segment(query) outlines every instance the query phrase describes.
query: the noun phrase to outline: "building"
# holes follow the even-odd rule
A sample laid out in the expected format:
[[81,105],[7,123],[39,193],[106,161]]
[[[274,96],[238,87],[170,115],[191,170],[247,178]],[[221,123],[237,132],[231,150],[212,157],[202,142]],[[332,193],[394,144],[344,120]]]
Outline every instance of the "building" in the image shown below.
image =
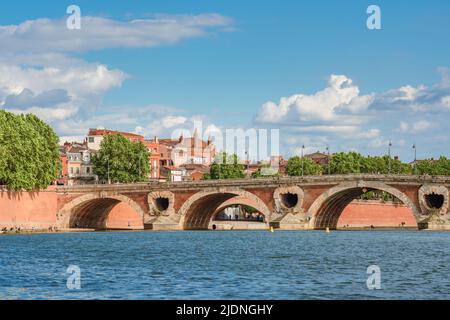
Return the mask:
[[323,165],[327,165],[329,161],[329,157],[330,157],[328,154],[322,153],[318,151],[317,152],[310,154],[304,156],[307,157],[313,160],[316,164]]
[[210,169],[209,166],[204,165],[200,164],[185,164],[180,166],[181,169],[185,169],[186,173],[186,175],[189,180],[196,181],[202,180],[205,174],[209,173]]
[[[209,166],[213,162],[216,155],[216,148],[211,139],[204,141],[199,138],[196,130],[192,138],[186,138],[182,135],[177,139],[159,139],[160,149],[160,167],[162,168],[166,166],[179,167],[183,165],[190,164]],[[165,176],[162,173],[161,176]]]
[[187,172],[186,169],[173,166],[163,166],[165,167],[161,167],[161,175],[165,177],[167,181],[174,182],[180,182],[186,180],[187,176]]
[[60,159],[61,167],[59,175],[57,179],[56,180],[56,184],[61,185],[66,185],[67,183],[68,176],[67,161],[67,156],[66,154],[63,146],[61,146],[60,149]]
[[156,137],[152,140],[146,140],[143,142],[149,153],[149,178],[152,179],[159,179],[160,177],[160,171],[161,163],[160,165],[161,154],[159,141],[157,137]]
[[61,149],[60,159],[62,160],[61,181],[65,184],[71,185],[78,184],[84,184],[91,183],[96,180],[91,159],[92,150],[89,150],[87,140],[82,143],[76,142],[66,142]]
[[125,132],[103,129],[90,129],[88,134],[87,141],[87,145],[88,149],[96,151],[100,150],[101,143],[106,135],[121,135],[126,138],[132,142],[144,142],[144,137],[141,135]]

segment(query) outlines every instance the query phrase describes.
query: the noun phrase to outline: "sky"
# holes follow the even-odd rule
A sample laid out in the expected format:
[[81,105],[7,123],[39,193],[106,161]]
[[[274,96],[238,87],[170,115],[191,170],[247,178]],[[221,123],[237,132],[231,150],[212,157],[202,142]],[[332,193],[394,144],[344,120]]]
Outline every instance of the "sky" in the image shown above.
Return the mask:
[[[82,139],[90,128],[107,128],[140,133],[148,138],[174,136],[181,130],[193,131],[194,123],[202,123],[202,135],[206,136],[229,129],[279,129],[280,153],[287,157],[300,154],[302,145],[305,152],[324,151],[328,145],[331,152],[354,150],[367,155],[385,155],[392,140],[392,153],[405,161],[412,161],[414,156],[412,145],[416,143],[418,159],[450,155],[450,7],[449,0],[415,1],[350,0],[342,1],[294,1],[280,0],[252,1],[220,0],[84,1],[16,0],[3,3],[0,13],[0,107],[16,113],[34,113],[52,125],[62,140]],[[366,26],[368,5],[378,5],[381,12],[381,30],[369,30]],[[69,30],[65,24],[70,15],[66,11],[71,4],[81,8],[81,29]]]

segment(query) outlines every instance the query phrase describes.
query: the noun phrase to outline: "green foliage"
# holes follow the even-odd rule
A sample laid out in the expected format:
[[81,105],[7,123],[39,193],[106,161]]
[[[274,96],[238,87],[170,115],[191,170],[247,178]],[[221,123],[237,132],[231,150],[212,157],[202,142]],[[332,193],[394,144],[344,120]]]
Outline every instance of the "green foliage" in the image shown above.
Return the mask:
[[246,205],[240,205],[243,211],[250,214],[256,213],[260,212],[258,210],[253,207]]
[[296,156],[289,158],[286,168],[286,171],[289,176],[301,176],[302,174],[302,161],[303,163],[303,173],[305,176],[310,175],[317,175],[321,174],[322,170],[322,167],[314,162],[311,158],[305,157],[303,158],[303,162],[300,157]]
[[443,156],[442,156],[437,160],[425,160],[419,161],[416,165],[416,170],[417,174],[440,175],[450,175],[450,159],[447,158]]
[[380,200],[384,202],[397,202],[402,203],[399,199],[392,195],[384,191],[380,190],[370,190],[360,196],[360,199],[365,200]]
[[280,175],[278,171],[274,168],[272,168],[270,164],[261,164],[258,166],[258,170],[252,173],[252,178],[258,178],[277,177]]
[[5,185],[12,190],[25,190],[30,191],[47,188],[57,176],[60,169],[58,138],[52,128],[35,116],[31,114],[25,115],[15,115],[4,110],[0,110],[0,184]]
[[333,155],[330,160],[330,168],[331,174],[342,174],[361,173],[363,165],[364,157],[360,154],[356,152],[349,152],[347,153],[341,152]]
[[388,174],[389,172],[392,174],[407,174],[411,173],[411,167],[407,164],[386,155],[384,156],[365,157],[357,152],[341,152],[333,155],[330,160],[330,168],[331,174],[348,174],[357,173],[380,174]]
[[240,163],[239,159],[236,154],[230,155],[224,152],[217,155],[213,163],[210,168],[210,173],[204,175],[203,180],[218,179],[230,179],[245,178],[244,165]]
[[[373,157],[367,157],[363,158],[361,170],[362,173],[381,174],[388,174],[389,172],[392,174],[411,174],[411,168],[409,165],[391,157],[389,161],[389,156],[386,155],[381,157],[377,156]],[[389,164],[390,166],[390,172],[389,169]]]
[[103,180],[108,180],[108,166],[109,168],[109,177],[112,183],[118,182],[121,183],[128,183],[144,181],[147,179],[149,168],[148,158],[149,156],[148,152],[144,145],[140,142],[136,143],[131,141],[120,135],[109,135],[104,137],[99,152],[92,157],[92,162],[94,166],[94,172]]

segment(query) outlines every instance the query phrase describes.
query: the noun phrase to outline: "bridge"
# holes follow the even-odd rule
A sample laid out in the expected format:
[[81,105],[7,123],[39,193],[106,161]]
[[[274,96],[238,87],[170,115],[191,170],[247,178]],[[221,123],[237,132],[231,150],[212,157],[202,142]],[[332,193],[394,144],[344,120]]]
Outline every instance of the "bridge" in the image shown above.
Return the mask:
[[147,229],[160,230],[207,230],[215,213],[227,203],[232,202],[253,207],[264,215],[267,227],[296,230],[335,229],[342,211],[352,201],[368,191],[377,190],[389,193],[408,207],[415,216],[419,229],[450,229],[450,211],[449,202],[450,176],[372,175],[353,175],[340,175],[268,178],[262,179],[217,180],[191,182],[99,185],[86,185],[57,188],[57,213],[58,225],[63,228],[84,228],[105,229],[109,212],[119,203],[125,203],[138,213]]

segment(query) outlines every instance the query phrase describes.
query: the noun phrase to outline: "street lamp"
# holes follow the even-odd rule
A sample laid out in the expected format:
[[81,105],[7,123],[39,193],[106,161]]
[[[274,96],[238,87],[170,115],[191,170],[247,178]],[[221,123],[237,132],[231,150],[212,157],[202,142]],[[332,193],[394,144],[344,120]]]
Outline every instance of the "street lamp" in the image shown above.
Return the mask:
[[326,147],[326,149],[328,157],[327,161],[328,169],[328,175],[332,174],[331,173],[330,162],[330,149],[328,144]]
[[304,175],[304,151],[305,147],[306,146],[302,145],[301,154],[301,174],[303,178]]
[[417,175],[417,152],[416,143],[414,143],[412,147],[414,150],[414,175]]
[[140,152],[139,157],[139,176],[138,178],[140,182],[141,176],[141,161],[142,155]]
[[245,151],[246,159],[246,175],[248,178],[249,174],[249,160],[248,151],[249,150]]
[[388,147],[388,173],[390,176],[391,172],[391,150],[392,144],[390,139]]
[[111,184],[110,175],[110,163],[109,156],[107,156],[107,170],[108,184]]

